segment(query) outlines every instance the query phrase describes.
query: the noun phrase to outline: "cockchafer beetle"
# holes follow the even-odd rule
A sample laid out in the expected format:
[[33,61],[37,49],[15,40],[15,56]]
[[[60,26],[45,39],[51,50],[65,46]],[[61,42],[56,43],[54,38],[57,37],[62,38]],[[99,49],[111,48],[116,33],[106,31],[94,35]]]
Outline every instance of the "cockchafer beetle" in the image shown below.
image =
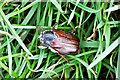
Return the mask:
[[68,60],[62,55],[67,54],[74,54],[78,52],[80,48],[79,39],[78,37],[74,35],[69,32],[67,32],[65,31],[52,28],[51,30],[46,30],[41,33],[38,38],[43,45],[44,46],[38,46],[38,48],[42,49],[49,48],[52,52],[57,53],[62,57],[68,62]]

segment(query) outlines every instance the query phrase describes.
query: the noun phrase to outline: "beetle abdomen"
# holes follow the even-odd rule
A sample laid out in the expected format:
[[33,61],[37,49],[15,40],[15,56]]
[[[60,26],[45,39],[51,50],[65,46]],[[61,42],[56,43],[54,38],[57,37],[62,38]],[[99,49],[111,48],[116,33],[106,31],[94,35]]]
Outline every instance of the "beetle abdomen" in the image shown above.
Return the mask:
[[51,47],[59,53],[64,54],[72,53],[76,53],[79,49],[79,43],[75,41],[62,37],[61,37],[54,39],[51,44]]

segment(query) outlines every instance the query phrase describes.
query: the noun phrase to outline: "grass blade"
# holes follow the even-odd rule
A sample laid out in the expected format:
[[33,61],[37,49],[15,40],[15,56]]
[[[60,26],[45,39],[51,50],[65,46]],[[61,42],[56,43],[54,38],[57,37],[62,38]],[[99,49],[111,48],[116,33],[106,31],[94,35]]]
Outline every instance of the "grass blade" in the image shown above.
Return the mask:
[[8,38],[7,36],[7,41],[8,47],[7,45],[8,50],[8,54],[9,64],[9,73],[11,77],[12,75],[12,55],[10,43]]
[[106,43],[106,48],[109,46],[110,42],[110,33],[111,35],[110,26],[109,25],[105,25],[104,28],[104,33],[105,37],[106,41],[105,39]]
[[114,6],[109,8],[104,11],[104,12],[108,12],[115,11],[119,9],[120,9],[120,5],[116,5]]
[[70,23],[74,16],[74,14],[76,7],[78,4],[80,0],[77,0],[77,1],[73,10],[72,9],[72,13],[70,15],[67,25]]
[[55,6],[59,11],[63,13],[63,11],[60,4],[55,0],[50,0]]
[[[120,79],[120,46],[119,44],[118,54],[117,67],[116,74],[116,78],[119,79]],[[120,43],[120,38],[119,41]]]
[[22,12],[26,10],[34,5],[38,3],[38,1],[37,0],[33,2],[25,7],[18,11],[13,12],[5,16],[9,19],[11,17],[21,13]]
[[[101,10],[96,10],[88,7],[80,3],[76,6],[88,12],[92,13],[96,13],[100,11]],[[72,4],[76,5],[75,2],[73,2],[71,1]]]
[[91,69],[93,67],[99,62],[105,58],[109,53],[117,47],[119,43],[118,43],[120,39],[120,37],[114,41],[102,54],[100,54],[98,58],[89,65],[87,69]]
[[1,10],[3,9],[0,9],[0,13],[3,18],[6,22],[10,29],[12,34],[16,36],[15,37],[18,42],[29,55],[33,56],[29,50],[27,48],[18,35],[13,28],[9,21],[6,17],[3,11]]
[[40,50],[40,53],[38,63],[35,69],[36,70],[39,68],[43,60],[44,56],[43,52],[44,54],[43,50]]

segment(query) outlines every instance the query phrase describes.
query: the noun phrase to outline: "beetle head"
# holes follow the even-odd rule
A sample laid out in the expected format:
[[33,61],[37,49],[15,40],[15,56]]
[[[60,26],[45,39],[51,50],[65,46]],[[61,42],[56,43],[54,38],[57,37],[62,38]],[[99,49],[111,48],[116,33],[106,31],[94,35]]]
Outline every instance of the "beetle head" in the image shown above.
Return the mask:
[[39,35],[38,39],[39,39],[41,43],[43,43],[44,46],[49,47],[50,46],[52,41],[56,38],[58,37],[56,33],[55,33],[51,30],[47,30],[45,31]]

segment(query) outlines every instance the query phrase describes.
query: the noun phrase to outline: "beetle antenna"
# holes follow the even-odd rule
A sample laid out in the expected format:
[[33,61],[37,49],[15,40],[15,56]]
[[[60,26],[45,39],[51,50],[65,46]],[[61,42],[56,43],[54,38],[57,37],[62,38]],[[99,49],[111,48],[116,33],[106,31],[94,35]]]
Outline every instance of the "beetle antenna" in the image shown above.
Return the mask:
[[72,33],[74,33],[78,27],[77,25],[73,30],[69,31]]
[[56,21],[55,23],[51,29],[55,29],[55,27],[58,23]]
[[42,34],[45,29],[43,28],[44,27],[38,26],[38,31],[39,29]]
[[42,30],[43,32],[44,28],[40,26],[39,26],[38,25],[38,30]]

